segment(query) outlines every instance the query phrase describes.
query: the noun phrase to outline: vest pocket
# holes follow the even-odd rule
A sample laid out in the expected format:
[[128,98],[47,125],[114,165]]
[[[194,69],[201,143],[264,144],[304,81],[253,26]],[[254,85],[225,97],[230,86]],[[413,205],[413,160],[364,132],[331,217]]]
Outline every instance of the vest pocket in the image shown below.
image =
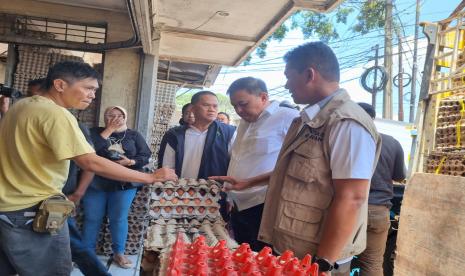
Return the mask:
[[313,241],[318,234],[321,225],[320,225],[323,215],[322,210],[285,200],[282,205],[282,216],[278,217],[279,222],[277,226],[279,230],[284,232],[289,233],[301,239],[308,241]]
[[307,158],[295,153],[291,157],[286,176],[283,183],[282,196],[286,201],[290,201],[323,210],[329,206],[332,200],[333,194],[333,189],[330,181],[323,182],[322,180],[326,179],[320,175],[327,173],[320,167],[323,160],[320,158]]
[[287,173],[290,176],[298,179],[304,182],[310,182],[314,180],[315,171],[315,167],[311,165],[312,161],[311,159],[307,158],[304,157],[297,154],[293,154],[291,158]]

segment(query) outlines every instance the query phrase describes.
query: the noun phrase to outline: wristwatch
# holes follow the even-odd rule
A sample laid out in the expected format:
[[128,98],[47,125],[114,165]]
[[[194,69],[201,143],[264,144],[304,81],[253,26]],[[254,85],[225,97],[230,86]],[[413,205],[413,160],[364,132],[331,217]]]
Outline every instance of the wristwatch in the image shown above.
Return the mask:
[[319,267],[319,272],[328,272],[333,270],[334,269],[338,269],[339,265],[337,263],[333,263],[333,264],[328,260],[324,258],[321,258],[317,256],[313,256],[312,261],[312,263],[317,263]]

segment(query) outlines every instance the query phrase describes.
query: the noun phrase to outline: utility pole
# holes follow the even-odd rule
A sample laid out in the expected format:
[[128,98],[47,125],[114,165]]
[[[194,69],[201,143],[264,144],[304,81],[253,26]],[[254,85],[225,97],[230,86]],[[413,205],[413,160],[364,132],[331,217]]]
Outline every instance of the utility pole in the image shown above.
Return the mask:
[[373,83],[372,100],[372,105],[374,109],[375,111],[376,109],[376,105],[377,87],[377,74],[378,68],[377,70],[378,65],[379,53],[379,44],[377,44],[374,46],[375,52],[375,62],[374,79]]
[[412,77],[410,103],[409,122],[412,123],[414,122],[414,117],[416,94],[417,71],[418,70],[417,65],[418,40],[419,25],[420,9],[420,0],[416,0],[416,18],[415,25],[414,46],[413,60],[412,73]]
[[402,39],[399,32],[398,33],[398,64],[399,62],[398,83],[398,121],[404,121],[403,102],[403,74],[402,55],[402,51],[403,53],[402,46]]
[[384,62],[384,66],[386,70],[387,76],[387,81],[386,86],[384,90],[383,101],[383,118],[388,119],[392,119],[392,20],[392,11],[393,7],[392,0],[385,0],[385,41]]

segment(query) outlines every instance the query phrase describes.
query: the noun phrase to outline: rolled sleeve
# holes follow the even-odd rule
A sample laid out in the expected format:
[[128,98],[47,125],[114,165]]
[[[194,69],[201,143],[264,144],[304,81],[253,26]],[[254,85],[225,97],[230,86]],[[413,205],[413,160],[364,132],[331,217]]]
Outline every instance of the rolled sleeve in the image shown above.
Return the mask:
[[355,121],[351,120],[345,120],[340,122],[331,130],[329,139],[330,153],[330,163],[333,179],[371,179],[373,171],[374,162],[376,153],[376,144],[372,136],[365,128]]

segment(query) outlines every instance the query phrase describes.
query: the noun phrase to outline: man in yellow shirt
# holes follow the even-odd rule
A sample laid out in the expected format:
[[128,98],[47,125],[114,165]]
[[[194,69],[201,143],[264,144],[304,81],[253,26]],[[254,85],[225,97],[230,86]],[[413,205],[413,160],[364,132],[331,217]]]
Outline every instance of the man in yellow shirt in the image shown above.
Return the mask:
[[173,170],[161,169],[151,174],[147,174],[128,169],[116,163],[97,156],[82,134],[75,119],[66,108],[86,109],[95,97],[95,93],[99,86],[99,75],[89,64],[74,62],[61,62],[51,68],[42,87],[43,96],[35,96],[24,99],[15,104],[5,115],[0,124],[0,275],[8,275],[16,273],[22,275],[69,275],[72,269],[67,223],[56,235],[34,232],[32,228],[32,221],[41,202],[54,195],[59,194],[68,176],[69,160],[75,161],[81,168],[109,178],[131,182],[152,183],[158,181],[175,180],[176,176]]

